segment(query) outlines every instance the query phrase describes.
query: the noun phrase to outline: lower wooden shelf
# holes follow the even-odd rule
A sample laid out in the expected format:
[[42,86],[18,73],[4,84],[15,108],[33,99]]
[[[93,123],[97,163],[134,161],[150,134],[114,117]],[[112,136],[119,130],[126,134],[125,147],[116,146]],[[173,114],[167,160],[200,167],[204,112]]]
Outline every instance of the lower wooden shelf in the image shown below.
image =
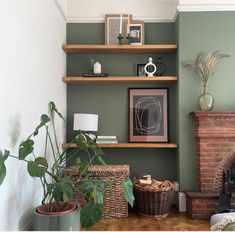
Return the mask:
[[168,76],[148,77],[138,77],[134,76],[118,77],[114,76],[116,77],[63,77],[63,81],[67,83],[68,84],[103,84],[105,83],[110,84],[121,83],[119,84],[132,83],[172,83],[176,82],[178,78],[175,76]]
[[[113,144],[109,143],[111,144],[99,144],[100,147],[105,148],[177,148],[178,146],[177,144],[173,143],[121,143]],[[68,143],[65,143],[61,146],[64,148],[68,148],[68,147],[72,148],[76,148],[78,146],[74,143],[73,143],[69,145]]]

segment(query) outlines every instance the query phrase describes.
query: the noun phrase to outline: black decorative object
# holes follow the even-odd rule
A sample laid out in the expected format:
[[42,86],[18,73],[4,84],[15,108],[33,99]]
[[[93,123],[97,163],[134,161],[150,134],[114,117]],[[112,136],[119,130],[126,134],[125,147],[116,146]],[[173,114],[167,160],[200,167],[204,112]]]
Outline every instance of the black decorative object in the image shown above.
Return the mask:
[[164,75],[166,71],[166,67],[164,63],[163,64],[162,59],[159,55],[157,58],[156,65],[157,69],[155,73],[156,76],[160,76]]

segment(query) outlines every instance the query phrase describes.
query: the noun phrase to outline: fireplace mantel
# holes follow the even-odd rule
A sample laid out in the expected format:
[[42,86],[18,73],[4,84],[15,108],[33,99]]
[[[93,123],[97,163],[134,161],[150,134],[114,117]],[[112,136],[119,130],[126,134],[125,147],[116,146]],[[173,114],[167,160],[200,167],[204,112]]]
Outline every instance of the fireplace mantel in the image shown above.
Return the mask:
[[223,116],[227,117],[228,116],[232,116],[234,115],[235,117],[235,111],[192,111],[194,112],[190,112],[189,115],[199,117],[199,116],[204,117],[208,116],[213,117],[219,116],[219,117]]
[[225,111],[221,112],[205,111],[195,111],[188,114],[194,119],[195,127],[195,133],[194,133],[196,138],[208,137],[213,138],[235,138],[235,111]]

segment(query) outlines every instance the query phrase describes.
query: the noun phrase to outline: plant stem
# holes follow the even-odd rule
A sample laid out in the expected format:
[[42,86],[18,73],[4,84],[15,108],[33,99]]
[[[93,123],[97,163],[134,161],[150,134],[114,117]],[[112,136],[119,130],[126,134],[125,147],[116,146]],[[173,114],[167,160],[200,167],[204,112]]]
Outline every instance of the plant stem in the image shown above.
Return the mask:
[[59,171],[57,165],[56,166],[57,162],[56,156],[52,140],[49,132],[48,127],[46,127],[46,132],[48,136],[49,142],[52,150],[54,161],[54,166],[53,164],[52,171],[53,175],[55,175],[54,170],[55,169],[56,169],[56,173],[57,175]]
[[[48,133],[46,133],[45,144],[44,157],[45,159],[47,155],[47,149],[48,137]],[[45,130],[47,131],[49,129]],[[48,126],[46,126],[47,127],[48,129]]]
[[57,139],[56,130],[55,129],[54,116],[52,110],[50,110],[51,119],[52,123],[53,131],[55,141],[56,147],[58,153],[59,155],[59,147]]

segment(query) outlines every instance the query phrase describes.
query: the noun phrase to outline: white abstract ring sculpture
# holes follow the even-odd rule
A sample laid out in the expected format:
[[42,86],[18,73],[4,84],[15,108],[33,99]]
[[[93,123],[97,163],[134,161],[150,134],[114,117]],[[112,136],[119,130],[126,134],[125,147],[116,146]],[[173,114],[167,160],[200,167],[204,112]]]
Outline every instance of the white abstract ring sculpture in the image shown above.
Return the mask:
[[[155,64],[152,62],[153,60],[150,56],[149,61],[145,66],[144,68],[145,72],[148,76],[149,77],[153,77],[153,76],[157,69]],[[153,71],[151,72],[148,71],[148,67],[152,67],[151,66],[153,67]]]

